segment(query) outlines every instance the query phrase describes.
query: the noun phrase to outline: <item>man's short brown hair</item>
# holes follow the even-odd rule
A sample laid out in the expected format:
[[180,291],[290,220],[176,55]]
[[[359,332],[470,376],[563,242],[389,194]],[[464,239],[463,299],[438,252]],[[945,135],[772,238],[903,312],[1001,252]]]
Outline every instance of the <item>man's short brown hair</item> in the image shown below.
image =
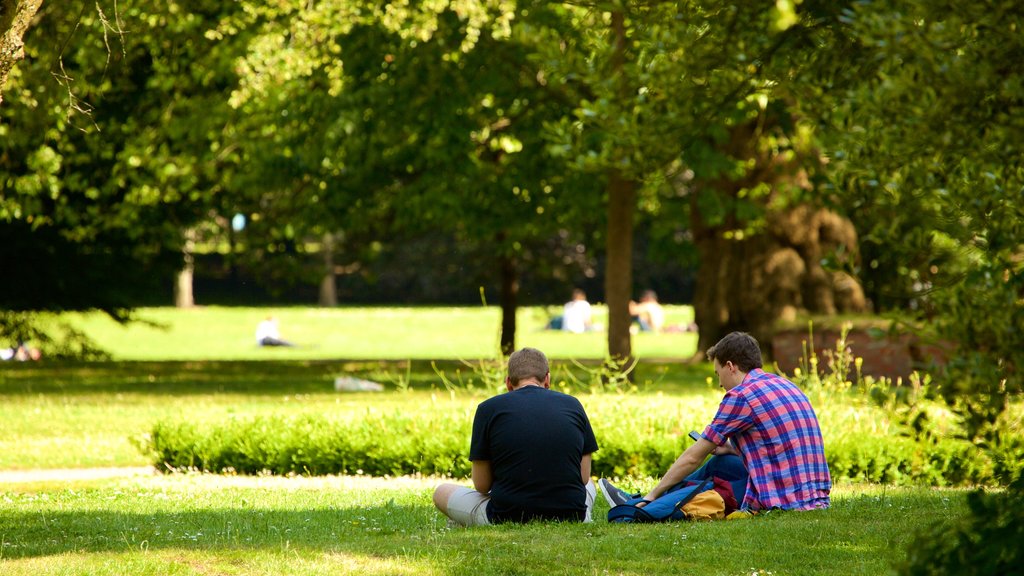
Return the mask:
[[706,352],[708,359],[712,361],[718,360],[719,365],[725,365],[728,361],[732,363],[743,372],[749,372],[754,369],[762,367],[762,359],[759,344],[755,338],[744,332],[733,332],[728,334]]
[[519,350],[510,355],[508,362],[508,377],[513,386],[517,385],[522,380],[533,377],[542,382],[549,372],[549,367],[547,359],[543,352],[534,348],[527,347]]

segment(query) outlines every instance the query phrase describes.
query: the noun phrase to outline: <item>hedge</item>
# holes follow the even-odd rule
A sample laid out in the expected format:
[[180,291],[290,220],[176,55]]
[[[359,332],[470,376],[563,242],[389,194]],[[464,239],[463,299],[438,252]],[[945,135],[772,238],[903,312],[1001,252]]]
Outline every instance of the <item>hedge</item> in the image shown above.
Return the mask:
[[[230,419],[217,423],[159,422],[153,429],[146,448],[159,469],[192,469],[221,473],[300,475],[355,474],[386,476],[417,474],[467,477],[471,469],[467,456],[472,420],[459,410],[448,412],[398,412],[387,414],[370,412],[342,415],[277,415]],[[1018,474],[1024,457],[1024,440],[1004,447],[998,460],[964,440],[945,438],[925,442],[894,434],[864,434],[839,423],[840,434],[825,434],[827,458],[834,479],[894,484],[957,485],[999,484]],[[598,477],[657,476],[663,473],[690,441],[685,433],[696,426],[679,425],[687,419],[679,413],[656,417],[626,409],[616,411],[615,404],[590,411],[601,449],[594,454],[593,471]]]

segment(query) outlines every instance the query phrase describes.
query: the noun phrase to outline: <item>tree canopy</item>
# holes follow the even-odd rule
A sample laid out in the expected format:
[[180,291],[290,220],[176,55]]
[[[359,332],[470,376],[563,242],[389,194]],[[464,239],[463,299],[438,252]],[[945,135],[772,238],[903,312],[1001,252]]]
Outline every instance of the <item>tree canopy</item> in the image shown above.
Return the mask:
[[305,279],[331,275],[417,235],[442,233],[481,261],[490,261],[506,313],[504,347],[514,345],[517,286],[524,269],[554,276],[566,263],[565,252],[584,252],[604,264],[610,356],[630,357],[628,301],[635,292],[635,222],[656,251],[700,263],[696,307],[705,345],[732,328],[759,331],[795,309],[830,312],[867,306],[916,314],[967,348],[965,369],[995,381],[1018,378],[1021,301],[1021,81],[1019,68],[1021,9],[1011,2],[995,1],[956,8],[917,0],[871,2],[761,1],[707,2],[454,0],[425,3],[350,1],[100,3],[92,7],[45,3],[25,36],[27,58],[12,70],[0,111],[0,214],[4,262],[16,263],[30,281],[0,293],[4,306],[15,309],[128,308],[183,262],[182,250],[198,229],[231,235],[231,217],[244,214],[248,227],[237,238],[239,255]]

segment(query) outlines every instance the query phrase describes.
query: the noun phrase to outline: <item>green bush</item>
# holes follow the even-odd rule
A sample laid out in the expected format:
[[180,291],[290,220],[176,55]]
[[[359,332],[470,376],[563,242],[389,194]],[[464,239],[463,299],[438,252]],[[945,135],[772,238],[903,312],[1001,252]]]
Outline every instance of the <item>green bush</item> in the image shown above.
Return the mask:
[[318,475],[329,474],[362,474],[382,476],[414,473],[464,475],[469,473],[469,463],[464,456],[470,422],[439,418],[431,422],[423,422],[399,415],[390,416],[370,415],[358,421],[340,421],[318,416],[273,416],[231,420],[210,426],[182,422],[160,423],[155,426],[149,440],[149,446],[158,467],[174,469],[195,469],[215,472],[258,473]]
[[[193,469],[215,472],[294,474],[363,474],[380,476],[422,473],[466,477],[471,469],[467,457],[472,418],[463,411],[436,412],[397,412],[389,414],[371,412],[347,417],[315,415],[239,418],[207,425],[189,422],[161,422],[153,428],[148,447],[158,468]],[[964,441],[951,438],[923,441],[900,435],[863,435],[855,432],[832,438],[826,433],[826,449],[832,475],[838,481],[858,481],[893,484],[962,485],[995,484],[999,479],[987,453]],[[652,415],[658,408],[635,397],[617,399],[604,397],[589,409],[600,445],[593,464],[594,475],[614,477],[662,475],[689,442],[685,432],[692,428],[701,429],[695,417],[678,414]],[[1022,453],[1018,444],[1015,457],[1019,463]],[[694,422],[692,426],[679,427],[679,422]]]
[[923,484],[936,486],[955,485],[988,484],[996,480],[993,467],[984,453],[964,441],[949,439],[932,444],[920,442],[908,437],[895,436],[891,437],[871,437],[854,440],[849,438],[826,446],[829,465],[832,474],[835,479],[900,485],[911,484]]
[[1024,550],[1021,545],[1024,540],[1024,483],[1019,480],[1007,490],[993,493],[979,490],[968,495],[969,513],[954,521],[940,523],[923,530],[908,549],[908,559],[900,568],[900,573],[909,576],[937,576],[951,574],[966,576],[988,576],[1021,574]]
[[[154,427],[148,447],[158,468],[191,468],[214,472],[294,474],[364,474],[382,476],[420,473],[464,477],[471,471],[467,457],[474,407],[497,386],[501,362],[490,362],[473,369],[486,388],[453,381],[434,368],[445,384],[450,400],[432,394],[428,403],[404,386],[392,413],[369,406],[331,415],[275,416],[241,418],[207,424],[164,422]],[[860,378],[859,362],[845,345],[845,330],[821,372],[813,355],[792,379],[809,395],[821,423],[830,470],[835,479],[901,485],[1006,485],[1019,476],[1024,460],[1024,441],[1019,433],[1019,422],[1007,417],[998,424],[1000,444],[985,450],[967,440],[948,407],[932,391],[929,376],[915,375],[906,386],[884,379]],[[681,396],[639,394],[636,387],[610,377],[617,368],[586,369],[588,377],[562,379],[555,387],[582,399],[601,448],[594,454],[593,473],[598,476],[625,477],[660,476],[690,443],[686,432],[702,429],[716,411],[722,392],[713,386]]]

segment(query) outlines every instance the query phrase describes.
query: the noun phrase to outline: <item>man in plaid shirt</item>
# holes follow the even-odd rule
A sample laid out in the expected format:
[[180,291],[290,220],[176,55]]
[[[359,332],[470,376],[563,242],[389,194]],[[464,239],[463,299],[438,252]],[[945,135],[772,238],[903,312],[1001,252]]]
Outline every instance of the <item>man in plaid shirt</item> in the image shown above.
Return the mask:
[[[831,480],[817,417],[807,397],[796,385],[782,377],[763,371],[760,349],[756,340],[746,333],[732,332],[706,352],[714,365],[720,384],[726,391],[717,413],[698,440],[675,461],[655,488],[643,498],[650,502],[683,480],[702,480],[713,475],[729,481],[742,511],[753,512],[772,509],[803,510],[826,508],[830,505]],[[619,499],[613,486],[601,479],[602,490],[610,503]],[[705,458],[713,452],[714,456],[704,465]]]

